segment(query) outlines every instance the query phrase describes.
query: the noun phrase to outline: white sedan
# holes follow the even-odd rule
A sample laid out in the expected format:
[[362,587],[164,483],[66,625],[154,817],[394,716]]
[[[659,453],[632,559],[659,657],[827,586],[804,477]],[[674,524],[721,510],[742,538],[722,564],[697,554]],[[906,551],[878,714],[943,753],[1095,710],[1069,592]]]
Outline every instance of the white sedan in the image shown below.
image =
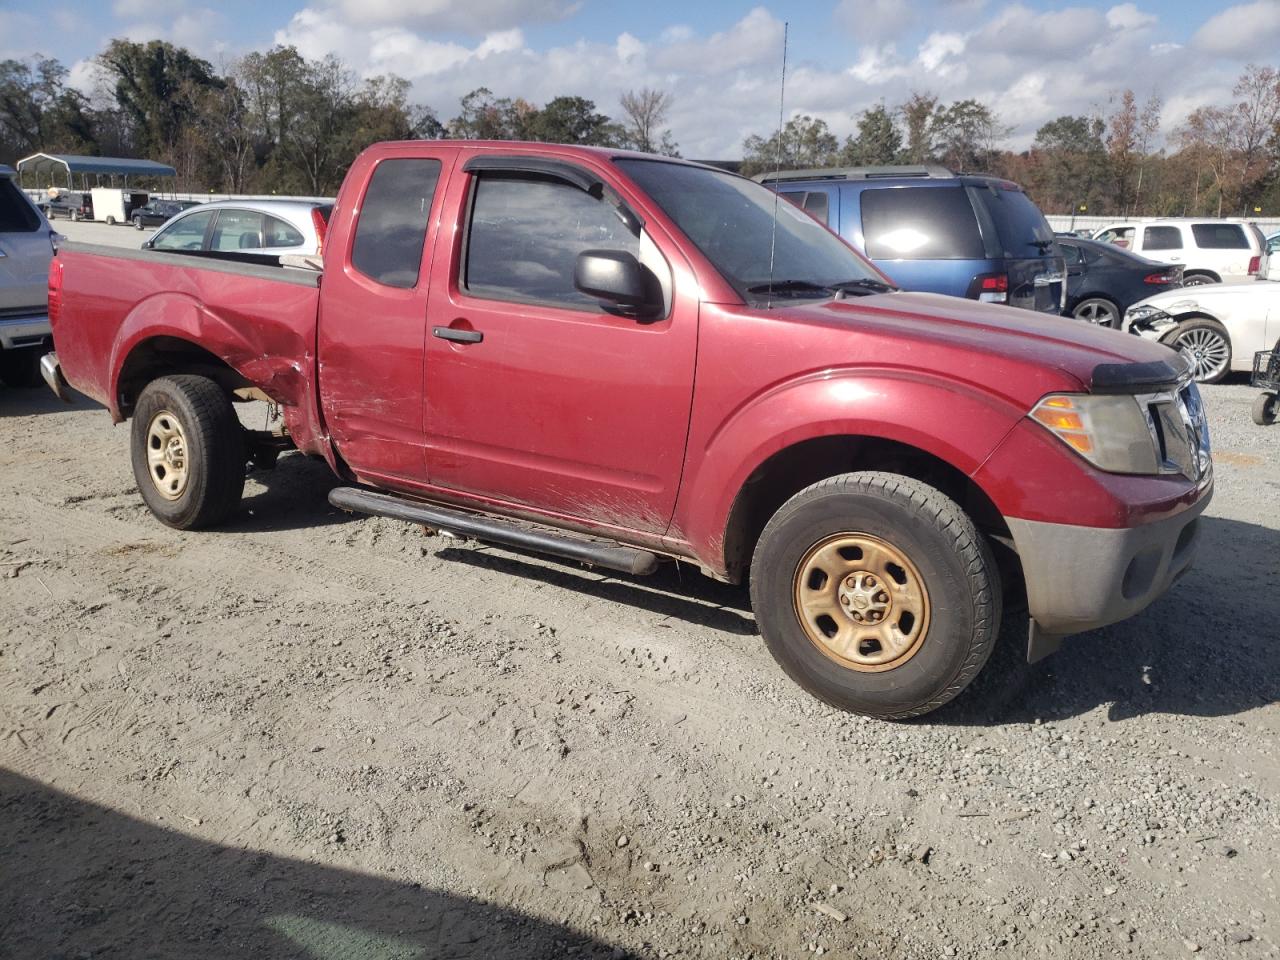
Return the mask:
[[1138,302],[1126,311],[1122,327],[1125,331],[1162,342],[1184,352],[1192,361],[1195,380],[1206,383],[1219,382],[1232,371],[1251,371],[1255,352],[1273,349],[1280,336],[1280,282],[1261,280],[1249,283],[1205,285],[1168,291]]

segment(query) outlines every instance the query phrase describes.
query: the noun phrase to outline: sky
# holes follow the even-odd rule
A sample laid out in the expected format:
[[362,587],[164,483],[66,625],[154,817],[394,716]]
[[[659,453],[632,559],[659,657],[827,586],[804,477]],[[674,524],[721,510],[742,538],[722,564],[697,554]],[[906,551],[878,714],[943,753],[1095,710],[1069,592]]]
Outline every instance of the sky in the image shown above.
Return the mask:
[[667,122],[684,156],[707,159],[740,157],[743,138],[776,129],[785,23],[788,35],[785,113],[819,116],[840,136],[855,132],[858,113],[881,102],[892,109],[913,91],[937,93],[944,101],[973,97],[988,103],[1013,131],[1009,145],[1026,147],[1040,125],[1061,115],[1111,111],[1118,92],[1131,87],[1141,102],[1154,95],[1164,100],[1163,132],[1169,135],[1196,106],[1229,102],[1234,80],[1249,62],[1280,66],[1280,0],[1073,0],[830,0],[752,5],[721,0],[647,0],[623,4],[594,0],[94,0],[33,4],[0,0],[0,59],[41,54],[63,60],[78,87],[93,91],[93,59],[108,38],[163,39],[184,45],[222,69],[250,50],[291,43],[309,58],[337,53],[360,76],[393,72],[411,81],[414,100],[431,106],[444,121],[457,113],[459,97],[477,87],[540,104],[560,94],[592,99],[601,111],[618,117],[621,93],[645,86],[670,92],[674,100]]

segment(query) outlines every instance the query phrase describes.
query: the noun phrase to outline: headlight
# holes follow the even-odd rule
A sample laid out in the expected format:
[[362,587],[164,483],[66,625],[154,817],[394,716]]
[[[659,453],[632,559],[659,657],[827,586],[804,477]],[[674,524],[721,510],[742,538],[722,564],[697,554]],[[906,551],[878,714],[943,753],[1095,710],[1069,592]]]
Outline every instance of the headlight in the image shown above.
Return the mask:
[[1131,322],[1152,321],[1163,319],[1173,320],[1170,316],[1162,310],[1154,306],[1148,305],[1139,305],[1126,310],[1125,319]]
[[1136,397],[1129,395],[1097,395],[1059,394],[1046,397],[1039,402],[1029,415],[1084,458],[1104,471],[1131,474],[1154,474],[1162,472],[1158,444],[1147,416]]

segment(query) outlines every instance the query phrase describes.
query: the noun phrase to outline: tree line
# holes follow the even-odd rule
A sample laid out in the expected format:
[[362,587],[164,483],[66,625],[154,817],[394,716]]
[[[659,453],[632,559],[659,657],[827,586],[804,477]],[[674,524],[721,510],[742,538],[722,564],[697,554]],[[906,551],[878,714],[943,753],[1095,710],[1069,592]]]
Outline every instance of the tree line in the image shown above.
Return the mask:
[[1011,132],[991,106],[970,98],[945,104],[934,94],[915,92],[898,106],[877,105],[858,114],[855,133],[840,141],[823,120],[804,115],[793,118],[770,137],[755,135],[746,139],[743,171],[752,174],[774,169],[905,164],[942,164],[958,172],[993,174],[1019,182],[1046,212],[1118,216],[1143,215],[1280,216],[1280,70],[1250,64],[1235,83],[1231,102],[1198,108],[1161,143],[1162,100],[1154,95],[1141,104],[1131,89],[1114,94],[1109,104],[1082,115],[1063,115],[1039,127],[1030,149],[1015,151],[1003,146]]
[[333,195],[358,152],[382,140],[457,138],[518,139],[614,146],[678,155],[678,149],[664,123],[672,104],[671,93],[645,88],[624,93],[617,120],[598,111],[595,102],[580,96],[559,96],[539,107],[523,99],[498,98],[485,87],[463,96],[458,116],[442,121],[430,107],[410,101],[410,82],[391,74],[360,79],[336,56],[308,60],[290,45],[249,53],[219,73],[209,62],[165,41],[135,42],[115,38],[95,60],[99,88],[89,97],[69,83],[69,70],[54,58],[0,61],[0,162],[12,164],[19,158],[37,152],[149,158],[168,163],[177,170],[179,190],[193,191]]
[[[671,93],[646,88],[626,92],[612,117],[586,97],[564,94],[540,106],[521,98],[498,97],[484,86],[462,96],[456,116],[443,120],[432,108],[411,100],[409,81],[391,74],[359,79],[337,56],[309,60],[289,45],[247,54],[220,70],[183,48],[163,41],[136,42],[116,38],[96,59],[97,88],[90,97],[71,85],[66,66],[48,57],[0,61],[0,163],[41,152],[154,158],[176,167],[179,190],[333,195],[355,155],[377,140],[453,138],[515,139],[625,147],[679,156],[666,120],[672,105]],[[973,98],[946,102],[930,92],[914,92],[894,107],[882,103],[858,113],[855,132],[841,141],[822,119],[798,115],[769,136],[751,135],[743,144],[742,172],[851,165],[942,164],[957,171],[989,173],[1017,181],[1046,211],[1109,215],[1280,215],[1280,70],[1251,64],[1237,80],[1230,103],[1200,107],[1162,141],[1160,135],[1163,103],[1154,96],[1141,103],[1131,90],[1117,91],[1107,104],[1082,115],[1062,115],[1040,127],[1029,150],[1008,149],[1010,130],[991,106]]]

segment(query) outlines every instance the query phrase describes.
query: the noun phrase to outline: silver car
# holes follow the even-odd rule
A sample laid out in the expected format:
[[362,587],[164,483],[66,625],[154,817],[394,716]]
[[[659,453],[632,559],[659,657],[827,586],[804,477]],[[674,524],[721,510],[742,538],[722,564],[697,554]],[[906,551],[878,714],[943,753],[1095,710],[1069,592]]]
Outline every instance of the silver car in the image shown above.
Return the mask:
[[45,218],[13,180],[15,174],[12,168],[0,164],[0,379],[11,386],[34,386],[40,383],[39,360],[52,340],[47,308],[49,266],[53,253],[53,232]]
[[248,253],[274,255],[314,255],[320,253],[332,204],[295,200],[251,201],[246,200],[229,200],[201,204],[175,216],[162,225],[142,247],[159,251],[199,253]]

